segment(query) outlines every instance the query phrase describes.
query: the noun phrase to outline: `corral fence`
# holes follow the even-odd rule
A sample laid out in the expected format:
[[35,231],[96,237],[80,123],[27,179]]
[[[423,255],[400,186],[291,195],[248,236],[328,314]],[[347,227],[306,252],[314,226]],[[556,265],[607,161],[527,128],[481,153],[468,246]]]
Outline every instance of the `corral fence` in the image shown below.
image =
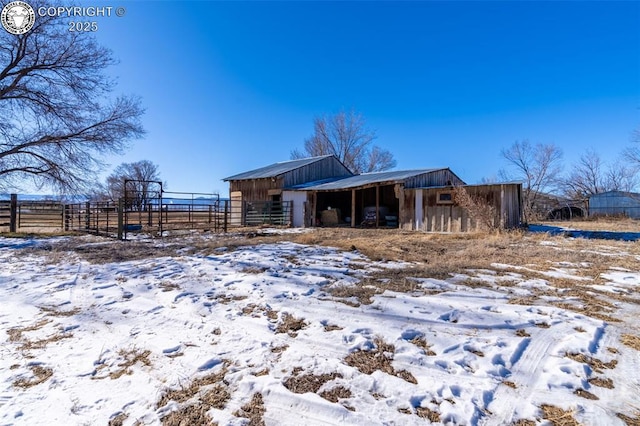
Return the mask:
[[291,201],[248,202],[234,203],[227,199],[221,199],[215,194],[174,193],[160,192],[157,197],[152,198],[143,204],[133,202],[123,197],[117,202],[91,202],[67,203],[59,201],[33,201],[21,200],[13,193],[10,200],[0,200],[0,230],[12,232],[34,232],[67,231],[85,232],[122,239],[126,239],[132,234],[144,233],[154,236],[168,235],[175,231],[198,230],[216,232],[226,232],[232,227],[270,225],[290,226],[292,222],[293,206]]

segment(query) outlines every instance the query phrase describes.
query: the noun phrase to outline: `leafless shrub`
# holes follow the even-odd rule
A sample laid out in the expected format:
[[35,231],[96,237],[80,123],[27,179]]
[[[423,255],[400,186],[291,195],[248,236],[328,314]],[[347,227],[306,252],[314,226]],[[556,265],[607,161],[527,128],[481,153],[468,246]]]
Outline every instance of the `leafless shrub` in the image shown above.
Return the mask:
[[471,218],[475,221],[480,229],[492,231],[500,228],[500,220],[496,221],[496,211],[495,207],[482,197],[470,195],[464,187],[458,186],[453,189],[453,201],[459,206],[466,210]]

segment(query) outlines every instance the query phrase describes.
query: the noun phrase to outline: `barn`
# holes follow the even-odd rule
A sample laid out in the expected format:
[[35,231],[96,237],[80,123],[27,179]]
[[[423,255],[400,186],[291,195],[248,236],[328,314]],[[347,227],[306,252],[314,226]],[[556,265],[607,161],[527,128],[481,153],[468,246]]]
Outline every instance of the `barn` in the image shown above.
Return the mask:
[[352,176],[352,172],[347,169],[338,158],[332,155],[321,156],[280,162],[222,179],[230,184],[231,220],[231,225],[251,225],[263,222],[282,224],[292,223],[293,207],[292,199],[282,199],[283,189],[310,182],[330,180]]
[[591,195],[588,200],[588,212],[589,216],[626,216],[632,218],[640,218],[640,193],[617,191],[610,191]]
[[518,183],[507,183],[484,185],[468,185],[449,168],[439,168],[377,172],[354,175],[333,155],[284,162],[229,177],[223,180],[230,182],[230,195],[232,202],[232,222],[245,225],[253,225],[263,223],[287,224],[297,227],[326,226],[377,227],[398,228],[410,230],[449,232],[467,232],[479,229],[482,224],[467,208],[457,205],[453,196],[455,188],[463,188],[474,199],[491,211],[493,225],[508,228],[520,226],[522,205],[521,193],[523,187]]
[[305,203],[304,222],[294,221],[293,226],[312,226],[317,225],[330,226],[346,224],[352,227],[359,226],[378,226],[385,225],[389,222],[397,226],[398,220],[404,213],[405,189],[424,187],[450,185],[460,185],[465,183],[448,168],[366,173],[323,183],[310,183],[298,185],[284,192],[287,197],[296,197]]

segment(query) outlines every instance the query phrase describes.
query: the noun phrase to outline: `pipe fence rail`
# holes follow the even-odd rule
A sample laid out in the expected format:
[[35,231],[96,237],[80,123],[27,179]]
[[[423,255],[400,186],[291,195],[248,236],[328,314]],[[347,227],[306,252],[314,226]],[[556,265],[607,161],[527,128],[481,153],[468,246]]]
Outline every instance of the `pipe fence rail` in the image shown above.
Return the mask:
[[233,204],[228,199],[196,197],[188,193],[174,193],[179,196],[191,195],[193,198],[164,197],[162,192],[158,197],[141,204],[122,198],[118,201],[65,203],[58,201],[43,201],[19,200],[17,194],[12,194],[9,200],[0,200],[0,232],[82,232],[122,239],[127,239],[129,235],[141,233],[153,236],[166,236],[175,231],[188,231],[197,230],[224,233],[231,228],[266,225],[292,226],[293,203],[289,201],[247,202]]

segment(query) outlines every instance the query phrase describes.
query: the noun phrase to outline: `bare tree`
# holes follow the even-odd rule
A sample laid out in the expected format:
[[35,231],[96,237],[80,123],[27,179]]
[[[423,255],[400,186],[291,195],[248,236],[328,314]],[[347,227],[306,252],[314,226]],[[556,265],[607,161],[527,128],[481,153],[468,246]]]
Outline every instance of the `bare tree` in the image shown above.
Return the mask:
[[623,151],[623,155],[624,159],[630,163],[636,168],[640,168],[640,147],[637,146],[637,144],[640,144],[640,125],[638,128],[634,129],[632,133],[630,138],[632,143],[636,144],[635,146],[629,147]]
[[[147,160],[143,160],[133,163],[123,163],[116,167],[111,175],[107,177],[106,184],[107,197],[112,201],[116,201],[125,196],[125,190],[126,188],[128,208],[134,208],[141,211],[146,210],[152,198],[158,197],[159,185],[155,182],[160,182],[160,173],[157,165]],[[125,188],[125,181],[130,181],[126,184]]]
[[629,192],[636,186],[636,175],[635,170],[631,167],[626,166],[620,161],[616,164],[612,164],[607,167],[598,154],[593,150],[589,148],[572,167],[570,173],[565,179],[564,183],[565,193],[569,198],[586,201],[592,195],[604,192],[615,190]]
[[[32,30],[22,35],[15,35],[0,30],[0,187],[19,186],[29,180],[37,186],[48,185],[65,192],[76,192],[89,184],[97,169],[102,168],[101,156],[108,153],[121,152],[128,142],[144,133],[140,120],[143,111],[137,98],[129,97],[110,97],[116,83],[104,73],[106,68],[115,62],[111,51],[99,45],[91,33],[68,31],[68,23],[62,18],[38,16]],[[42,0],[30,1],[34,9],[48,4]]]
[[501,155],[509,164],[511,171],[500,171],[503,178],[523,181],[523,209],[524,219],[527,224],[540,213],[536,209],[536,202],[543,193],[553,190],[558,185],[558,181],[561,170],[562,152],[560,148],[553,144],[540,144],[532,145],[528,140],[516,141],[510,148],[501,150]]
[[343,110],[334,115],[314,118],[314,135],[304,141],[304,151],[295,150],[291,154],[292,160],[311,156],[334,155],[342,161],[345,166],[355,173],[381,171],[394,168],[396,164],[392,154],[388,151],[372,144],[376,136],[375,131],[368,129],[364,117],[352,110],[348,112]]

